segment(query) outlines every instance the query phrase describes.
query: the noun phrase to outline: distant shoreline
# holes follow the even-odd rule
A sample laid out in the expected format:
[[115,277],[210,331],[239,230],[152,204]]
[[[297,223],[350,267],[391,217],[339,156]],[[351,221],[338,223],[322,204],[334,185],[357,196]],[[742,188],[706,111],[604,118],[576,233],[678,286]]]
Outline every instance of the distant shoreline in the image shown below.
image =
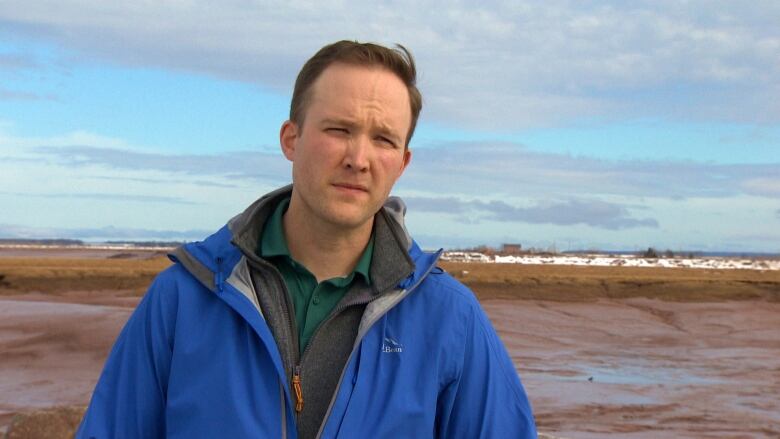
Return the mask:
[[[189,241],[159,241],[151,240],[136,241],[132,240],[126,241],[121,240],[101,241],[86,241],[78,239],[18,239],[0,238],[0,248],[63,249],[98,249],[111,250],[128,249],[149,250],[172,249],[184,244]],[[513,255],[532,256],[554,255],[559,256],[638,256],[643,250],[613,249],[592,249],[588,250],[569,250],[557,252],[537,251],[524,251],[517,254],[508,254],[494,251],[493,253],[505,256]],[[676,256],[691,255],[697,258],[710,257],[735,258],[751,258],[780,259],[780,253],[743,251],[709,251],[687,250],[675,250]],[[444,249],[445,253],[483,253],[479,250],[450,249]],[[429,251],[437,251],[438,249],[430,248]]]
[[[486,253],[466,251],[443,251],[441,258],[442,262],[570,266],[675,268],[730,270],[763,270],[780,271],[780,254],[739,253],[713,252],[688,255],[646,257],[630,252],[585,252],[541,253],[526,252],[517,254]],[[34,242],[13,242],[0,240],[0,258],[16,257],[71,258],[101,259],[106,258],[142,258],[166,254],[182,243],[169,242],[143,242],[65,243],[61,240],[45,244]]]

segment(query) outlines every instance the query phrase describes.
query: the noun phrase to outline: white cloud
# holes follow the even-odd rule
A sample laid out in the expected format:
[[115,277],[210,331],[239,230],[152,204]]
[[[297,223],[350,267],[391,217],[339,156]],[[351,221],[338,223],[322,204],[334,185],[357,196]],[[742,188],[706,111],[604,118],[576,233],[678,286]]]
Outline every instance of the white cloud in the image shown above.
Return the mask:
[[[93,178],[117,181],[124,179],[138,183],[183,183],[226,188],[235,187],[231,182],[211,180],[200,176],[225,177],[246,181],[261,181],[272,184],[286,184],[290,178],[290,165],[281,154],[258,151],[231,151],[219,154],[169,154],[157,152],[151,147],[130,143],[123,139],[101,135],[87,131],[78,131],[46,137],[29,137],[12,135],[9,130],[0,128],[0,157],[7,165],[12,162],[55,166],[72,170],[96,169],[123,170],[121,174],[102,175],[98,172],[93,172]],[[166,178],[155,178],[140,173],[158,170]],[[40,168],[36,172],[46,172]]]
[[772,198],[779,197],[773,189],[780,167],[780,163],[729,165],[684,161],[656,160],[603,160],[564,154],[535,152],[516,144],[489,142],[462,142],[442,145],[436,148],[420,148],[414,151],[412,163],[399,182],[399,188],[405,191],[420,192],[432,187],[434,191],[489,197],[564,198],[571,196],[585,196],[602,195],[629,197],[652,197],[682,199],[693,197],[721,198],[749,194]]
[[155,195],[136,195],[120,193],[108,193],[104,192],[96,193],[92,192],[60,193],[13,192],[4,191],[0,191],[0,194],[26,198],[32,197],[39,198],[46,198],[62,200],[67,198],[117,202],[126,203],[130,202],[141,203],[162,203],[167,205],[178,204],[198,204],[193,202],[176,197]]
[[15,72],[20,70],[38,68],[42,67],[36,60],[27,54],[14,54],[0,53],[0,72]]
[[[407,195],[464,196],[510,197],[534,200],[597,196],[618,197],[647,197],[682,199],[695,197],[722,198],[743,195],[752,195],[773,199],[780,199],[780,163],[750,164],[720,164],[686,161],[656,160],[607,160],[563,154],[532,151],[518,144],[494,142],[451,142],[432,148],[414,149],[412,163],[398,183],[398,191]],[[154,183],[154,178],[194,185],[228,188],[236,184],[282,185],[290,181],[291,165],[278,153],[244,150],[213,154],[163,154],[130,145],[122,140],[104,137],[85,132],[78,132],[50,138],[17,138],[0,135],[0,154],[6,161],[39,162],[70,169],[102,169],[103,173],[93,173],[113,180],[128,179],[132,181]],[[140,171],[155,172],[157,176],[139,175]],[[106,170],[121,170],[118,174],[104,175]]]
[[0,101],[7,100],[18,100],[22,101],[41,100],[54,100],[57,98],[51,94],[43,95],[31,92],[7,89],[0,87]]
[[780,166],[779,164],[773,177],[767,176],[766,177],[750,178],[742,182],[742,186],[745,191],[752,194],[780,199]]
[[188,241],[199,240],[211,233],[203,230],[167,230],[132,228],[119,228],[110,226],[95,228],[32,227],[8,224],[0,224],[0,239],[78,239],[103,241],[108,240],[125,240]]
[[472,224],[482,221],[511,222],[564,225],[584,224],[593,227],[614,230],[643,227],[655,228],[659,226],[657,220],[650,218],[637,219],[631,217],[627,206],[595,199],[571,199],[563,201],[541,201],[529,206],[517,206],[501,201],[462,200],[454,197],[420,197],[412,196],[403,198],[410,208],[417,212],[428,212],[451,215],[460,221]]
[[32,152],[61,165],[70,167],[99,166],[128,171],[137,170],[158,170],[176,175],[207,176],[228,176],[235,179],[260,180],[282,184],[289,180],[290,165],[281,155],[255,151],[236,151],[219,154],[162,154],[122,149],[75,145],[54,147],[46,146],[34,148]]
[[[722,165],[698,162],[606,160],[530,151],[520,145],[508,143],[466,142],[414,149],[414,157],[396,192],[410,203],[409,226],[426,239],[426,246],[519,241],[541,245],[568,242],[566,249],[605,243],[630,247],[690,248],[687,243],[711,242],[714,248],[735,248],[721,239],[749,228],[753,234],[771,236],[776,215],[778,194],[773,191],[780,164]],[[51,229],[78,238],[73,230],[99,236],[114,236],[100,230],[108,223],[116,227],[155,231],[217,228],[261,194],[289,181],[290,166],[279,153],[236,151],[210,155],[154,153],[119,139],[82,132],[39,138],[14,137],[0,132],[0,199],[3,222],[38,229]],[[775,250],[771,240],[751,248]]]
[[100,59],[132,66],[152,66],[192,71],[261,84],[287,93],[302,62],[324,43],[343,38],[405,43],[417,56],[420,66],[420,82],[427,102],[423,118],[489,129],[516,129],[531,125],[546,125],[579,118],[650,116],[777,123],[780,119],[780,66],[779,3],[771,1],[752,1],[750,7],[730,1],[578,2],[555,0],[540,2],[483,2],[476,5],[402,1],[385,4],[330,2],[183,2],[15,1],[0,3],[0,23],[6,32],[48,40],[75,51],[81,59]]
[[[121,139],[80,132],[48,137],[30,138],[10,135],[0,130],[0,201],[2,222],[41,228],[55,227],[65,229],[100,228],[108,224],[122,228],[175,230],[184,227],[215,228],[240,211],[259,195],[289,180],[289,173],[281,170],[285,163],[283,158],[263,160],[263,154],[236,153],[220,155],[170,155],[149,153],[144,147],[137,147]],[[278,172],[273,172],[273,163],[277,164]]]

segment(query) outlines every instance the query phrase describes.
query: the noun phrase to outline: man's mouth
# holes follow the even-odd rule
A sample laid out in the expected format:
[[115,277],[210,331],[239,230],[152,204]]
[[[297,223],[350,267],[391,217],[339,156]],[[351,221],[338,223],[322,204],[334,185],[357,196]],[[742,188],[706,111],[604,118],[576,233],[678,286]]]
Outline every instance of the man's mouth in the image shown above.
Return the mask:
[[355,191],[368,192],[368,190],[366,186],[361,185],[357,184],[343,183],[336,183],[332,185],[338,188]]

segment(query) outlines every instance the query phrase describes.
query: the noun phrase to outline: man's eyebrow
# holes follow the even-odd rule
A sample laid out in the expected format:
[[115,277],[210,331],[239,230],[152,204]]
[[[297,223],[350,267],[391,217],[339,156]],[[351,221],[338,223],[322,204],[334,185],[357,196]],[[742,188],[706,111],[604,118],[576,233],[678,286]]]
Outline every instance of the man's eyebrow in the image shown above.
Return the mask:
[[342,118],[326,118],[321,121],[322,126],[323,125],[337,125],[348,126],[350,127],[355,125],[356,124],[352,121],[348,119]]

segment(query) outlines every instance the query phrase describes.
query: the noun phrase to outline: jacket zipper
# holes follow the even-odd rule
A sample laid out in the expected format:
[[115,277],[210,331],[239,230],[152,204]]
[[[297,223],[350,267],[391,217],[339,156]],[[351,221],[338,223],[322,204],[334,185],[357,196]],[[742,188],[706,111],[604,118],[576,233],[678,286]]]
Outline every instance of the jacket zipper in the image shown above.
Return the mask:
[[303,408],[304,402],[301,383],[300,374],[300,369],[301,367],[300,364],[295,366],[292,383],[294,390],[296,401],[295,409],[296,411],[296,415],[299,415]]
[[297,326],[294,316],[294,310],[290,294],[284,281],[280,273],[276,270],[277,276],[277,280],[281,285],[284,294],[287,311],[285,317],[288,321],[288,325],[290,330],[290,335],[293,341],[289,361],[293,368],[293,374],[291,382],[295,400],[295,416],[297,421],[298,417],[303,409],[304,402],[303,397],[301,380],[300,353],[299,338]]
[[291,336],[293,340],[289,359],[289,363],[293,368],[293,374],[290,382],[293,394],[295,405],[295,416],[297,421],[299,415],[303,408],[304,401],[302,391],[300,357],[298,353],[300,352],[298,332],[297,325],[294,318],[294,313],[293,306],[288,289],[280,272],[271,264],[264,260],[254,261],[270,270],[277,282],[280,284],[283,294],[287,311],[284,316],[287,321]]
[[[294,389],[295,399],[295,404],[296,416],[298,416],[303,409],[304,403],[304,399],[302,390],[301,373],[302,364],[305,357],[317,335],[324,326],[337,316],[340,312],[349,307],[367,304],[379,297],[372,297],[372,298],[359,301],[335,308],[334,310],[326,320],[320,323],[310,338],[308,343],[300,357],[298,362],[294,367],[294,371],[292,379],[292,385]],[[296,348],[300,349],[297,345]]]

